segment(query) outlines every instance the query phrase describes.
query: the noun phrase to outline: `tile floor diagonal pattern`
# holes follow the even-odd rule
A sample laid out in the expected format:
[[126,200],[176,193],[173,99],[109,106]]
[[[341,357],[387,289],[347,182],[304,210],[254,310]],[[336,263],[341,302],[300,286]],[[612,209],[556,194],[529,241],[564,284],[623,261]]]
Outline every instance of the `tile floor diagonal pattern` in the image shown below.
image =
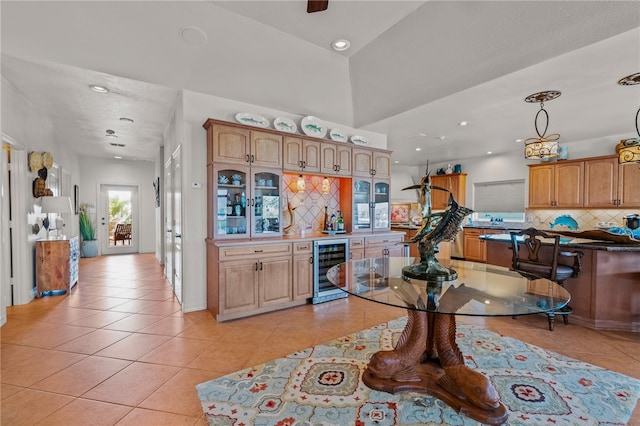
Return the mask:
[[[396,318],[404,314],[399,309],[363,301],[354,297],[316,305],[309,305],[225,323],[217,323],[207,311],[183,313],[163,275],[163,270],[152,253],[132,255],[103,256],[80,260],[80,280],[70,295],[42,298],[25,305],[9,307],[7,311],[8,322],[0,329],[1,425],[33,425],[207,425],[194,385]],[[515,319],[507,318],[459,318],[460,321],[482,325],[491,330],[593,364],[640,379],[640,333],[594,331],[580,326],[559,324],[554,332],[548,332],[546,316],[534,315]],[[629,424],[640,426],[640,410],[637,406]]]

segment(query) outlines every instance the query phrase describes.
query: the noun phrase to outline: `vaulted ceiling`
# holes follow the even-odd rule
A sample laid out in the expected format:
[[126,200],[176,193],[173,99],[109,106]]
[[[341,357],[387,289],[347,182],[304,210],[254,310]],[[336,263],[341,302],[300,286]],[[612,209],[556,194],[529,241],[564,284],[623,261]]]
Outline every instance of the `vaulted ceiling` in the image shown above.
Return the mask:
[[[67,142],[82,155],[110,157],[117,154],[136,159],[152,159],[181,88],[305,116],[310,114],[328,121],[387,134],[389,147],[400,164],[417,165],[430,161],[451,161],[484,155],[489,149],[496,154],[523,149],[514,139],[535,136],[533,121],[539,106],[523,102],[527,95],[549,89],[562,91],[562,96],[544,105],[550,116],[549,131],[561,134],[561,143],[591,140],[615,145],[617,136],[636,134],[632,119],[640,103],[640,86],[622,87],[615,84],[619,78],[640,71],[640,4],[636,1],[353,1],[331,0],[328,11],[306,14],[306,1],[43,1],[5,1],[1,3],[2,74],[43,114],[51,117],[60,139]],[[340,37],[351,41],[351,49],[335,53],[329,44]],[[107,85],[112,92],[100,96],[88,90],[90,84]],[[118,139],[106,138],[105,129],[115,129]],[[131,117],[135,123],[122,123],[120,117]],[[125,144],[126,148],[114,148],[109,142]],[[469,121],[469,126],[457,126],[460,121]]]

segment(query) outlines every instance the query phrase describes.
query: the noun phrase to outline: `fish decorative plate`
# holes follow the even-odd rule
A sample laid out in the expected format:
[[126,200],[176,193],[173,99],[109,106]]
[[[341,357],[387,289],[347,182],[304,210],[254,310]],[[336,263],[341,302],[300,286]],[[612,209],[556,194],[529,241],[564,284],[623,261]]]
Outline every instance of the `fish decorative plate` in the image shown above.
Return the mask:
[[268,128],[270,123],[263,117],[259,115],[250,113],[239,113],[235,115],[235,119],[240,123],[263,128]]
[[274,118],[273,126],[276,130],[283,131],[289,133],[297,133],[297,126],[291,119],[280,117]]
[[357,135],[353,135],[350,139],[352,143],[360,145],[367,145],[368,143],[368,142],[364,137]]
[[327,132],[327,129],[324,123],[315,117],[311,116],[307,116],[302,119],[301,124],[301,128],[304,133],[308,136],[320,138],[324,138]]
[[330,139],[334,141],[344,142],[348,142],[348,137],[346,133],[339,129],[332,129],[329,133]]

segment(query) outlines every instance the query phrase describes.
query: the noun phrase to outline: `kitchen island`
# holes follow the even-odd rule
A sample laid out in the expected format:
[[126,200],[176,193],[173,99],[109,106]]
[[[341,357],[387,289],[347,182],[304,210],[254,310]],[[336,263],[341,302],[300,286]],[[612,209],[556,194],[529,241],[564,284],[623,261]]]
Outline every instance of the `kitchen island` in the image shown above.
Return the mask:
[[[599,330],[614,330],[640,332],[640,244],[624,244],[574,238],[563,238],[560,243],[563,249],[584,252],[580,277],[568,279],[564,285],[571,295],[573,312],[570,316],[570,322]],[[512,259],[511,241],[508,233],[483,236],[487,244],[487,263],[501,266],[510,267]]]

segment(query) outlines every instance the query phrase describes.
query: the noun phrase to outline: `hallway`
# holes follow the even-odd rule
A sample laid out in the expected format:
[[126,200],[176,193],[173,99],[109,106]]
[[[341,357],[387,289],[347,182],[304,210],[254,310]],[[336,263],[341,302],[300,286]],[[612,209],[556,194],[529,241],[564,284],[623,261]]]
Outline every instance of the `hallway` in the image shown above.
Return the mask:
[[[25,305],[7,308],[8,323],[0,329],[1,351],[1,425],[206,425],[195,389],[196,384],[359,330],[402,315],[398,309],[364,302],[355,297],[317,305],[310,305],[225,323],[217,323],[207,311],[183,314],[164,277],[162,268],[152,254],[105,256],[80,260],[80,280],[69,296],[46,297]],[[555,332],[548,332],[546,316],[534,315],[513,320],[509,318],[458,318],[463,321],[486,325],[488,329],[526,341],[548,349],[640,379],[640,333],[598,332],[574,325],[557,324]],[[640,425],[640,410],[636,407],[630,424]]]

